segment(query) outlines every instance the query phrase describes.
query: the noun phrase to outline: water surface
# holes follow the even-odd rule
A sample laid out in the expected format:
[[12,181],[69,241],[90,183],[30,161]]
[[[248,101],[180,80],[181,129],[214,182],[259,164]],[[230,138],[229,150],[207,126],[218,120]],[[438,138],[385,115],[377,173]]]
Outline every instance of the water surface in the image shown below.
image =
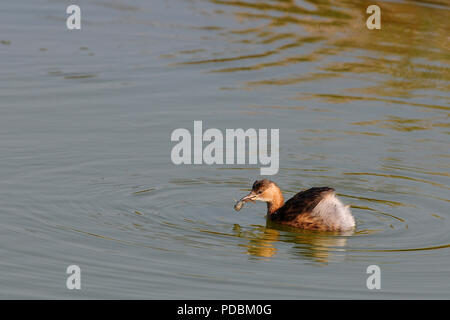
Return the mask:
[[[20,298],[231,299],[374,298],[450,298],[450,164],[449,140],[450,128],[450,72],[449,7],[447,1],[382,1],[382,30],[368,30],[365,26],[367,1],[258,1],[242,0],[99,1],[79,2],[82,12],[82,31],[67,31],[65,8],[74,1],[34,1],[2,3],[0,13],[0,243],[0,298]],[[237,214],[233,209],[234,201],[247,192],[255,179],[260,179],[258,166],[174,166],[170,159],[170,133],[177,128],[193,129],[193,120],[202,120],[204,128],[280,128],[280,172],[271,178],[281,186],[286,198],[312,186],[333,186],[343,201],[351,205],[358,226],[353,234],[314,233],[265,225],[265,204],[248,204]],[[82,271],[82,289],[76,292],[65,289],[67,265],[78,264]],[[368,291],[366,267],[379,264],[382,274],[382,290]]]

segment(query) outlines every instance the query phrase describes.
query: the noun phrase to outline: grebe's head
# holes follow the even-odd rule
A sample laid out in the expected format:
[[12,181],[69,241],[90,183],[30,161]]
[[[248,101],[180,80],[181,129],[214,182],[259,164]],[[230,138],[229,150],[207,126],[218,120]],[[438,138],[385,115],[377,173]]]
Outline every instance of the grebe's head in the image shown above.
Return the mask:
[[267,203],[268,207],[268,213],[273,213],[284,204],[284,199],[280,189],[275,183],[266,179],[255,181],[252,187],[252,191],[247,195],[242,198],[236,203],[234,207],[237,212],[241,209],[245,202],[252,201],[262,201]]
[[263,180],[259,180],[255,181],[252,187],[252,191],[246,196],[239,200],[245,202],[252,201],[256,201],[271,202],[275,195],[279,193],[279,187],[273,182],[264,178]]

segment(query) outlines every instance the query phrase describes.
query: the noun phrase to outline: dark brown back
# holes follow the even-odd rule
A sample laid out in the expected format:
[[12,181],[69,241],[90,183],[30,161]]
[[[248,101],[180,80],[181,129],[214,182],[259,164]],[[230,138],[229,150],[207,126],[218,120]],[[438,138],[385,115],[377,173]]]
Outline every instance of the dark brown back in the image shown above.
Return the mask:
[[311,212],[325,196],[336,191],[332,188],[328,187],[314,187],[307,190],[298,193],[286,202],[283,206],[270,216],[270,219],[274,221],[289,221],[293,220],[302,214],[307,214]]

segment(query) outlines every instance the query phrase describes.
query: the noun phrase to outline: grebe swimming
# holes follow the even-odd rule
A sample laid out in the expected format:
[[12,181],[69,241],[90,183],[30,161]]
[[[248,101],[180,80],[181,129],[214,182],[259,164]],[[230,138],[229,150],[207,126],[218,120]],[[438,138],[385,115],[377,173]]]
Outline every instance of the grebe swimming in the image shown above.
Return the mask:
[[251,192],[236,203],[234,207],[236,211],[240,210],[245,202],[252,201],[262,201],[267,203],[267,219],[286,225],[304,229],[327,231],[346,231],[355,228],[355,221],[350,211],[350,205],[344,205],[337,197],[333,188],[327,187],[314,187],[298,193],[284,204],[284,198],[280,189],[277,184],[269,180],[265,179],[254,182]]

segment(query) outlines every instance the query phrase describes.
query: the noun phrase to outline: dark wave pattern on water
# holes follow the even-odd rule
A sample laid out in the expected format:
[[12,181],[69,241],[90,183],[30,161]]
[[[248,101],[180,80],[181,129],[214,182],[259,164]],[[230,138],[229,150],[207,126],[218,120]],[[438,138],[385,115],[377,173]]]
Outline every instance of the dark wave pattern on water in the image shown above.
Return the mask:
[[[26,8],[11,2],[0,13],[0,55],[7,66],[0,70],[0,251],[0,297],[5,298],[382,298],[448,298],[450,269],[450,154],[449,150],[450,8],[446,1],[382,1],[382,30],[368,30],[365,25],[367,1],[212,0],[208,1],[95,1],[83,5],[83,33],[66,33],[60,2],[40,0]],[[233,210],[234,200],[240,198],[260,176],[258,166],[174,166],[170,160],[170,133],[177,128],[193,129],[193,120],[202,120],[205,128],[280,128],[280,171],[271,178],[279,184],[287,198],[308,187],[332,185],[344,203],[350,204],[358,225],[355,231],[344,234],[296,230],[265,222],[265,204],[247,203],[238,214]],[[76,292],[65,289],[66,269],[69,264],[81,265],[83,290]],[[382,290],[376,292],[366,289],[366,268],[373,263],[382,269]],[[36,25],[32,30],[22,27],[31,21]]]

